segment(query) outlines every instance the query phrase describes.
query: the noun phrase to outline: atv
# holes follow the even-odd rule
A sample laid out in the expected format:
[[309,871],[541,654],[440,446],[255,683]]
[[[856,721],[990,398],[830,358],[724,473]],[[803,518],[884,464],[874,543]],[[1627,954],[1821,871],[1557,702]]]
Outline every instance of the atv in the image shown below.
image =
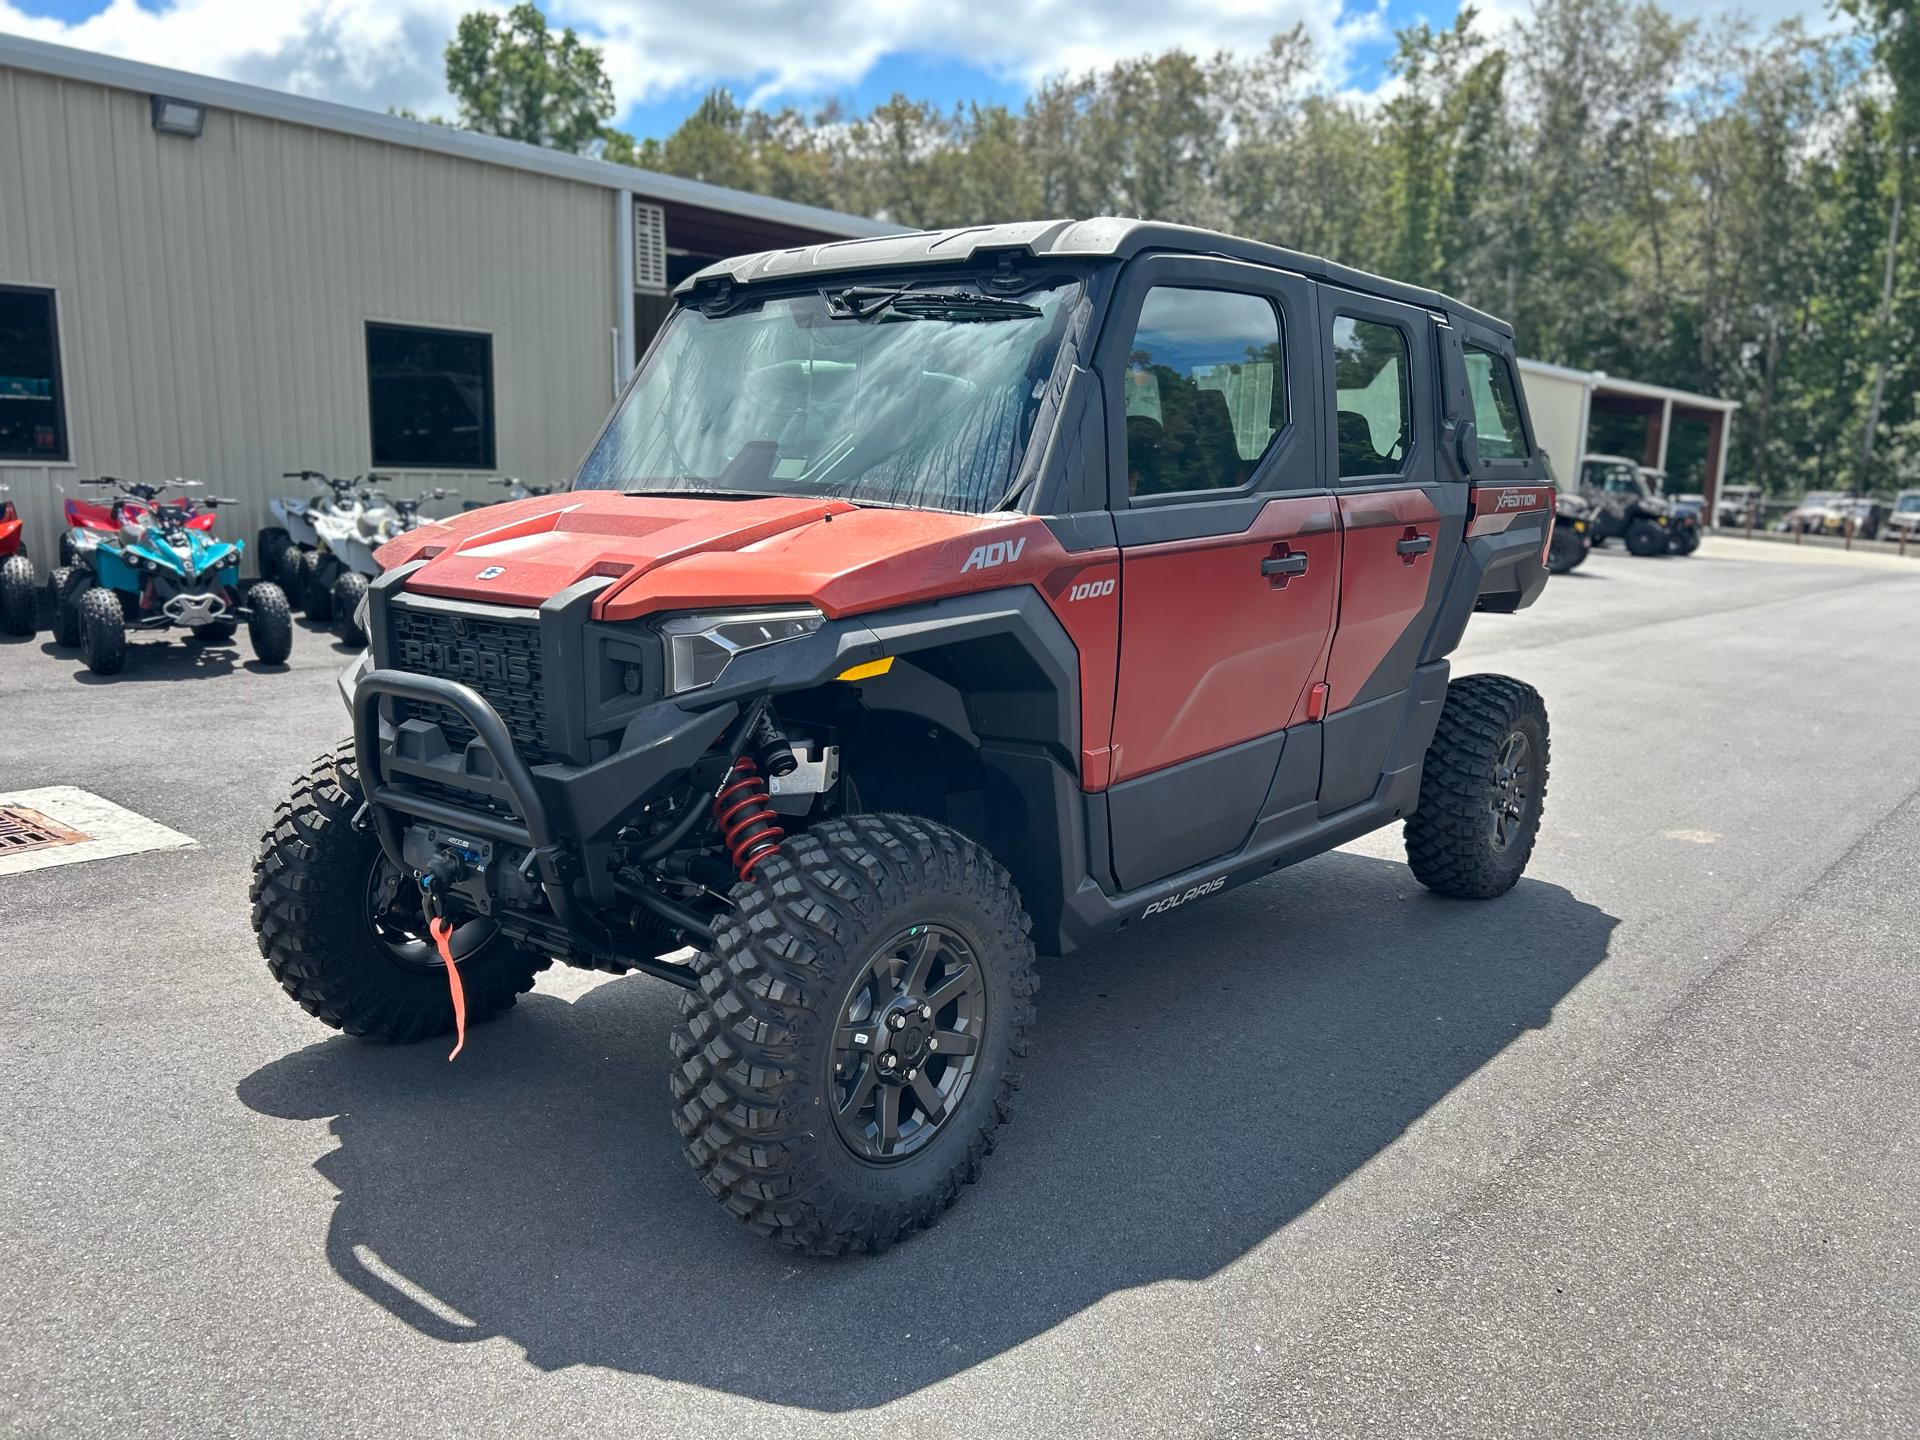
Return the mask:
[[[38,582],[34,565],[26,552],[22,538],[23,523],[12,500],[0,500],[0,626],[8,635],[31,636],[37,631]],[[0,484],[0,493],[10,488]]]
[[486,508],[507,502],[552,494],[556,487],[550,485],[540,486],[527,486],[516,477],[505,477],[484,483],[505,488],[509,493],[501,500],[466,500],[462,502],[462,510],[469,511]]
[[1644,557],[1667,554],[1673,549],[1670,534],[1673,523],[1669,506],[1648,485],[1649,472],[1618,456],[1588,455],[1581,461],[1580,497],[1590,505],[1589,545],[1599,549],[1615,538],[1622,538],[1631,554]]
[[[325,563],[322,526],[338,531],[348,528],[371,507],[371,498],[361,488],[366,477],[338,478],[317,471],[301,470],[282,475],[307,481],[324,493],[312,497],[282,496],[269,500],[269,510],[281,524],[261,529],[257,538],[261,578],[276,580],[292,606],[304,609],[314,594],[313,573]],[[331,590],[321,592],[321,607],[327,607]],[[325,621],[329,614],[309,612],[310,618]]]
[[729,260],[694,275],[566,492],[426,524],[383,547],[360,621],[372,643],[341,678],[353,734],[298,778],[262,837],[251,890],[258,943],[274,978],[310,1015],[347,1033],[403,1043],[453,1033],[507,1010],[550,962],[656,977],[684,991],[673,1041],[672,1116],[703,1186],[754,1232],[817,1254],[875,1251],[934,1220],[981,1171],[1032,1054],[1037,955],[1064,956],[1123,930],[1172,926],[1210,897],[1397,822],[1414,878],[1441,895],[1489,900],[1515,886],[1533,849],[1548,780],[1548,714],[1530,685],[1495,674],[1451,678],[1449,659],[1472,615],[1530,606],[1546,584],[1555,492],[1524,417],[1509,326],[1441,295],[1250,241],[1157,223],[1104,218],[895,236]]
[[[90,671],[103,676],[117,673],[125,663],[127,629],[160,630],[184,625],[197,640],[220,643],[231,639],[238,621],[245,619],[256,658],[270,665],[284,662],[291,650],[291,615],[281,590],[263,581],[243,595],[238,584],[242,545],[217,539],[211,532],[216,507],[240,503],[233,498],[163,501],[160,488],[103,477],[80,484],[115,488],[119,495],[108,507],[67,500],[71,562],[54,570],[47,581],[56,645],[79,648]],[[172,488],[191,488],[199,482],[177,480]]]
[[[413,499],[388,499],[379,491],[370,492],[370,498],[386,502],[365,511],[350,524],[322,520],[318,523],[330,560],[314,569],[309,580],[310,593],[323,585],[328,588],[324,609],[334,635],[356,649],[367,645],[367,637],[356,619],[360,600],[364,597],[369,581],[380,573],[374,553],[388,541],[421,525],[420,504],[444,498],[445,490],[437,487]],[[306,607],[310,615],[319,616],[321,609],[311,597]]]
[[1592,522],[1592,506],[1576,495],[1557,493],[1555,499],[1555,520],[1547,554],[1547,567],[1551,574],[1565,574],[1585,562],[1589,546],[1588,535]]

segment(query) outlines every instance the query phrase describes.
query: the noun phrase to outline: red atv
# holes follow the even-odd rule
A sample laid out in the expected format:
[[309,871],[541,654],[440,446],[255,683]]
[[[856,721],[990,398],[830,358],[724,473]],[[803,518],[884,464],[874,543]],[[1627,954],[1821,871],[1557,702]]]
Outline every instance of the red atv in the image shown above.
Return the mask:
[[[0,499],[0,627],[9,635],[32,636],[37,628],[38,582],[34,565],[26,553],[22,537],[23,525],[14,502]],[[0,484],[0,492],[10,488]]]
[[978,1172],[1028,1061],[1038,954],[1062,955],[1401,820],[1413,875],[1442,895],[1490,899],[1515,885],[1535,844],[1548,773],[1548,716],[1533,688],[1494,674],[1450,680],[1448,659],[1474,610],[1513,612],[1544,587],[1554,494],[1525,418],[1507,325],[1442,296],[1226,235],[1101,219],[893,237],[733,260],[692,279],[571,489],[426,525],[385,546],[360,619],[372,647],[342,678],[354,735],[299,779],[264,838],[252,890],[258,940],[276,979],[311,1014],[352,1034],[418,1041],[499,1013],[551,962],[657,976],[686,990],[674,1043],[673,1116],[705,1187],[754,1231],[818,1253],[877,1249],[934,1218]]

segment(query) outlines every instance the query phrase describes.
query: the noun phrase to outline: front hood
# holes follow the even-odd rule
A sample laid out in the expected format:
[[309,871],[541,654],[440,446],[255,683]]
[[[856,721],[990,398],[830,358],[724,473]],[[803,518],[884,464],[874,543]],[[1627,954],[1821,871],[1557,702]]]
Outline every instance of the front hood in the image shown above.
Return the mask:
[[376,560],[383,571],[421,558],[427,562],[405,582],[410,593],[531,608],[585,579],[602,575],[613,580],[591,607],[596,618],[622,620],[660,611],[778,603],[810,603],[834,617],[900,602],[1036,581],[1068,558],[1041,521],[1023,517],[857,507],[843,500],[770,498],[737,501],[625,495],[607,491],[578,491],[488,507],[406,532],[378,550]]

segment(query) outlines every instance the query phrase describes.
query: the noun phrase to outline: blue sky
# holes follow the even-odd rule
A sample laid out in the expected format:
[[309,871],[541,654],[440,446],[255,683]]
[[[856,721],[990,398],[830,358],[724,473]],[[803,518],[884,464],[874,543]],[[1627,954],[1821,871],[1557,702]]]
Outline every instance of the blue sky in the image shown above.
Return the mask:
[[[723,84],[754,104],[813,106],[831,95],[857,114],[898,91],[946,106],[972,99],[1018,104],[1038,78],[1177,46],[1202,54],[1221,48],[1249,50],[1298,21],[1306,25],[1324,62],[1322,84],[1366,94],[1383,82],[1394,30],[1419,20],[1451,24],[1458,0],[1335,0],[1180,0],[943,0],[700,0],[545,0],[554,24],[571,24],[603,49],[622,107],[617,123],[639,136],[665,136],[680,122],[710,85]],[[394,107],[448,115],[439,56],[461,12],[478,7],[505,9],[507,0],[0,0],[0,30],[382,110]],[[1764,23],[1798,13],[1817,23],[1826,13],[1821,0],[1742,0],[1740,8]],[[1678,14],[1698,16],[1725,8],[1711,0],[1665,0]],[[1482,10],[1517,12],[1526,0],[1482,0]]]

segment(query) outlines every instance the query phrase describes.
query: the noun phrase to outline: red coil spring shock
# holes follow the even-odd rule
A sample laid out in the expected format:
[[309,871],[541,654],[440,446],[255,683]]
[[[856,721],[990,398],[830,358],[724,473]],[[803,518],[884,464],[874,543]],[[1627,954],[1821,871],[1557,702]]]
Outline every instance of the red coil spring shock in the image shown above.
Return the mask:
[[724,786],[714,800],[714,813],[735,866],[743,880],[751,880],[753,870],[761,860],[776,850],[785,833],[777,823],[766,785],[753,759],[743,756],[736,760]]

